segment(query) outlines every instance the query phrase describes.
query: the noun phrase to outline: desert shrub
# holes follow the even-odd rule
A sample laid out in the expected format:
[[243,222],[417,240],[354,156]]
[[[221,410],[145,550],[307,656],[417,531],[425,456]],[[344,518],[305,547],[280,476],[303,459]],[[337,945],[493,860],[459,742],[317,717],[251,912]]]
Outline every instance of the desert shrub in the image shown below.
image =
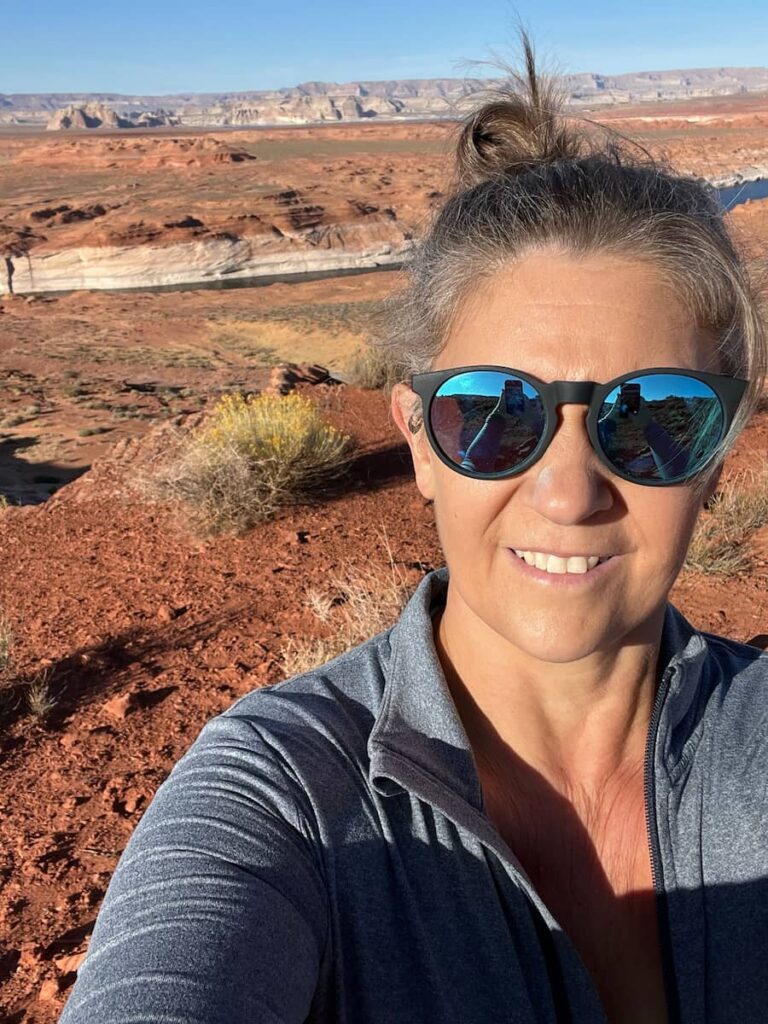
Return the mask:
[[732,575],[751,571],[751,561],[748,543],[750,535],[768,522],[768,468],[763,466],[758,469],[740,473],[719,491],[708,504],[707,510],[700,515],[689,546],[684,567],[697,571],[717,575]]
[[194,529],[203,535],[230,532],[238,533],[270,517],[282,505],[299,503],[312,493],[317,493],[347,472],[352,440],[323,419],[315,403],[294,391],[286,395],[265,394],[245,396],[239,392],[222,396],[200,427],[178,437],[171,458],[144,480],[144,491],[157,498],[179,501],[186,505]]
[[56,707],[57,701],[50,691],[50,678],[51,670],[48,668],[37,674],[26,690],[26,699],[29,712],[37,720],[43,719]]
[[388,541],[384,538],[389,556],[389,564],[384,568],[371,563],[364,566],[348,566],[341,575],[331,574],[328,579],[334,595],[313,590],[309,591],[307,597],[308,604],[319,620],[330,627],[330,634],[326,637],[305,638],[292,636],[287,639],[281,651],[284,672],[287,678],[308,671],[321,665],[395,624],[413,590],[394,561]]
[[401,378],[400,368],[391,355],[389,349],[364,345],[354,352],[346,368],[346,380],[354,386],[371,389],[386,389]]

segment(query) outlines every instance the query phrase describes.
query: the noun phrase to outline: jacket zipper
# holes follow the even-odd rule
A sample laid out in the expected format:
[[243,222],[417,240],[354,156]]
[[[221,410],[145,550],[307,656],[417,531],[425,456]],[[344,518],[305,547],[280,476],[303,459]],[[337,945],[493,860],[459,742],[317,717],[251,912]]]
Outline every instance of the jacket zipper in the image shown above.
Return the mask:
[[644,772],[646,829],[649,843],[652,879],[657,901],[658,932],[669,1019],[669,1024],[681,1024],[679,999],[675,977],[667,914],[667,897],[661,872],[661,859],[655,798],[654,775],[653,769],[657,736],[662,709],[668,688],[672,669],[666,668],[656,695],[645,750]]

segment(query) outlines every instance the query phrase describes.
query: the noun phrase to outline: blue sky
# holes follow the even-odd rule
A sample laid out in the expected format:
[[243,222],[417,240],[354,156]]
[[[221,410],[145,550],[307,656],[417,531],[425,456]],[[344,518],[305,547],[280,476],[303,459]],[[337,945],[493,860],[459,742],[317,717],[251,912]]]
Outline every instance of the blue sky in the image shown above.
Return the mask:
[[631,4],[607,0],[514,0],[462,0],[387,0],[383,3],[349,0],[275,2],[231,0],[201,3],[190,0],[135,0],[117,5],[87,0],[65,5],[59,0],[4,1],[0,7],[1,48],[0,92],[110,91],[137,94],[265,89],[314,80],[342,82],[357,79],[456,76],[472,73],[462,62],[499,55],[514,56],[516,17],[531,31],[539,61],[556,71],[614,73],[675,68],[766,65],[768,53],[764,0],[744,0],[731,20],[723,3],[655,0]]

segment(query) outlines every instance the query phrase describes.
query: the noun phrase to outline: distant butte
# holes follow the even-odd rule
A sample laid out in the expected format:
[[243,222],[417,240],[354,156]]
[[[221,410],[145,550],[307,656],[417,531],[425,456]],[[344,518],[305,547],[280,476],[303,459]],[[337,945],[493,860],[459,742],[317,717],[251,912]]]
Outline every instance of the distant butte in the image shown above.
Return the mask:
[[98,101],[92,101],[78,105],[72,104],[55,112],[46,125],[46,130],[85,129],[117,129],[124,128],[174,126],[181,123],[178,117],[164,111],[152,112],[145,111],[131,112],[126,116],[120,115],[113,109]]

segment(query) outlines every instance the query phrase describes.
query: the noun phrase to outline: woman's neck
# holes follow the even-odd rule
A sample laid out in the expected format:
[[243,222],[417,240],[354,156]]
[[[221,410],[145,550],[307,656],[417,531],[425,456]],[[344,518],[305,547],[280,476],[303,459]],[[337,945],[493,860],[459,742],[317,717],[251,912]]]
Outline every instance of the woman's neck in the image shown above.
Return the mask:
[[[432,617],[435,646],[453,700],[475,753],[482,761],[503,764],[506,758],[518,765],[521,760],[546,778],[561,794],[576,790],[598,796],[611,778],[642,761],[656,689],[656,672],[659,644],[625,645],[611,657],[584,659],[578,663],[546,663],[535,660],[489,630],[484,622],[477,627],[465,615],[454,625],[450,601]],[[662,610],[657,632],[661,636]]]

